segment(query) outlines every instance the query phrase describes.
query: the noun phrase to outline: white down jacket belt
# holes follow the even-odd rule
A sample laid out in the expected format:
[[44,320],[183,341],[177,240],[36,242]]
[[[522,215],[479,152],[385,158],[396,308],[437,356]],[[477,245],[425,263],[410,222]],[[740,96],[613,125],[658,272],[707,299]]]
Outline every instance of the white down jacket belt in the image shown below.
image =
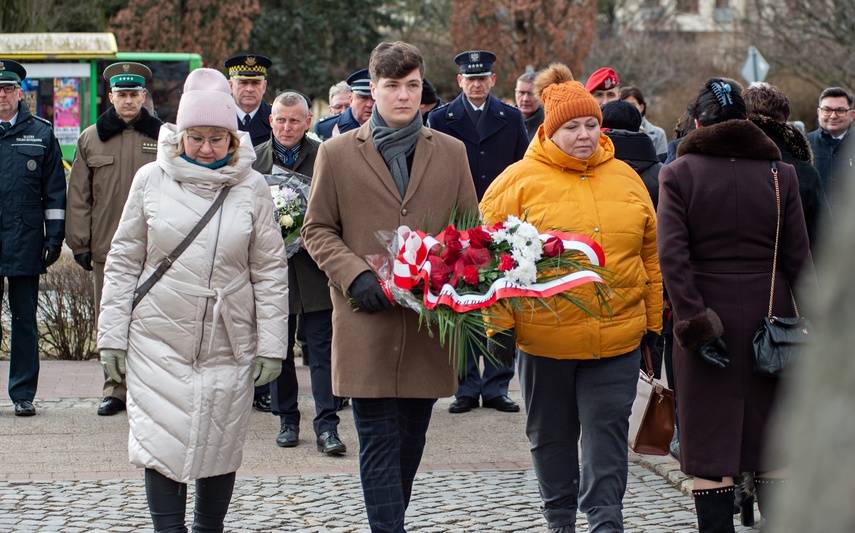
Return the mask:
[[[211,170],[170,155],[176,149],[178,139],[173,125],[165,125],[160,132],[157,160],[138,170],[107,259],[98,335],[98,348],[127,349],[127,404],[130,427],[129,448],[130,461],[136,466],[150,468],[181,482],[233,472],[241,465],[244,436],[250,417],[253,386],[251,373],[256,356],[283,358],[286,354],[288,303],[286,258],[280,230],[274,220],[271,194],[261,175],[250,168],[255,156],[247,134],[242,132],[238,165]],[[132,312],[133,292],[195,226],[224,184],[233,187],[221,209]]]

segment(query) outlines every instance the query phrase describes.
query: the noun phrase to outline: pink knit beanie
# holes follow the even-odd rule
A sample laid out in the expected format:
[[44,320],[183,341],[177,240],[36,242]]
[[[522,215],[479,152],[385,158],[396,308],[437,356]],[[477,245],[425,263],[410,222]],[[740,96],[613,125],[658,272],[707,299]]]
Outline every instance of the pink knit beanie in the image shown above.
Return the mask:
[[232,132],[237,132],[237,124],[236,105],[232,96],[229,84],[224,75],[217,70],[205,68],[200,68],[191,72],[185,81],[183,93],[180,100],[177,115],[177,127],[180,132],[192,127],[209,126],[224,128]]

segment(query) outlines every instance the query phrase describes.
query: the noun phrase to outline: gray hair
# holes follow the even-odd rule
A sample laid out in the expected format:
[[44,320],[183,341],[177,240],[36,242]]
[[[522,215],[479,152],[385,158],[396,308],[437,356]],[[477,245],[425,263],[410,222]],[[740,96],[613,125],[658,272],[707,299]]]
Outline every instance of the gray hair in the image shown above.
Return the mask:
[[536,77],[536,73],[534,72],[526,72],[516,79],[517,83],[521,82],[526,83],[534,84],[534,82]]
[[332,101],[333,97],[338,94],[347,93],[351,93],[351,88],[345,81],[341,81],[330,87],[329,94],[329,101]]
[[299,93],[291,91],[287,91],[280,94],[274,99],[273,106],[280,105],[284,107],[289,107],[297,105],[301,106],[305,111],[308,117],[309,111],[308,104],[305,97]]

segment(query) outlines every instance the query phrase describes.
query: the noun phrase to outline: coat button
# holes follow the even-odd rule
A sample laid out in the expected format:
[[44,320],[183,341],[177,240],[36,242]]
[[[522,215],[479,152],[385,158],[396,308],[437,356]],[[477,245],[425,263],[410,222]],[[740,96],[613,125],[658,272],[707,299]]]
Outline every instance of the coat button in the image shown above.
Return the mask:
[[579,179],[581,180],[585,180],[586,179],[585,176],[583,176]]
[[592,230],[596,233],[598,233],[600,231],[599,228],[595,228]]
[[480,155],[485,155],[485,153],[486,152],[482,151],[481,150]]
[[408,214],[408,211],[405,207],[404,209],[402,209],[401,213],[404,217],[405,216]]
[[599,354],[595,352],[594,354],[593,352],[593,358],[599,358]]

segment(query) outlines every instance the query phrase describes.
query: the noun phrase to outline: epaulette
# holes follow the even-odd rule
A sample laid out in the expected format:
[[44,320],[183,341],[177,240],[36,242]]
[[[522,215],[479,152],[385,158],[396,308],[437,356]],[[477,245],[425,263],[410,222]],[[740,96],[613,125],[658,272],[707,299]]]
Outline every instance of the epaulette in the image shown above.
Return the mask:
[[40,116],[31,114],[30,116],[35,119],[51,127],[52,127],[52,123],[48,120]]
[[334,115],[330,115],[321,119],[318,122],[317,120],[317,124],[319,124],[331,119],[337,118],[341,116],[341,114],[336,114]]

